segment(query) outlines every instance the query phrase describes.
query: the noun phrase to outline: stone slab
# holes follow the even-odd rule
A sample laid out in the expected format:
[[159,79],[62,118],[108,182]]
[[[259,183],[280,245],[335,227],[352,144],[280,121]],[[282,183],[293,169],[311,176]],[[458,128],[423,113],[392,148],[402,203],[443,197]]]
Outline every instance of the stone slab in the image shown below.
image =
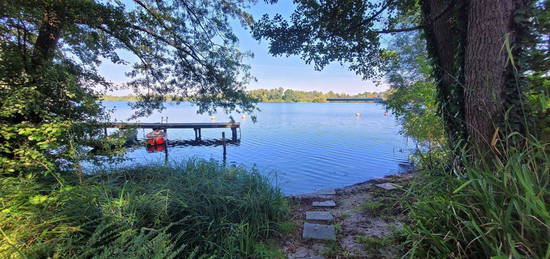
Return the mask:
[[326,200],[334,198],[333,197],[333,195],[326,195],[315,193],[306,193],[308,194],[303,194],[291,196],[287,196],[290,198],[299,200],[306,199]]
[[302,258],[306,258],[309,254],[310,250],[304,247],[299,247],[294,251],[295,252],[288,257],[292,259]]
[[[288,259],[325,259],[325,257],[316,255],[318,254],[317,250],[313,249],[309,249],[305,247],[299,247],[292,253],[288,254]],[[315,246],[315,245],[316,244],[312,245]]]
[[307,223],[304,223],[303,236],[304,239],[308,239],[329,240],[336,240],[335,227],[332,225],[315,224],[309,223],[305,222]]
[[333,200],[329,200],[327,201],[322,201],[320,202],[316,201],[312,203],[312,206],[319,207],[335,207],[336,205],[334,201]]
[[315,194],[326,195],[335,195],[336,193],[335,189],[322,189],[324,190],[320,190],[314,193],[317,193]]
[[290,256],[289,254],[288,259],[325,259],[325,257],[323,256],[317,256],[301,257],[295,257],[291,255]]
[[402,186],[397,185],[392,183],[386,182],[387,183],[377,184],[376,185],[377,187],[387,190],[393,190],[398,188]]
[[306,214],[306,220],[313,220],[326,221],[330,221],[334,220],[334,218],[330,212],[322,211],[307,211]]

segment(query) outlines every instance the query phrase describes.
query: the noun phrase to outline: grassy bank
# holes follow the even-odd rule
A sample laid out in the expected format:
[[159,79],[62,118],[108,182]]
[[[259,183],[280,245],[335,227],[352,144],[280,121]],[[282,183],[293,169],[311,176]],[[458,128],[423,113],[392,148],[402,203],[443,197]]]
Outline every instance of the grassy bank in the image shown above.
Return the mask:
[[214,162],[191,161],[185,164],[168,166],[161,165],[143,166],[98,172],[79,183],[75,180],[67,179],[62,182],[53,182],[33,176],[25,178],[1,178],[3,189],[0,193],[1,216],[0,221],[0,258],[32,257],[77,258],[125,258],[226,257],[261,257],[273,252],[263,242],[277,234],[278,224],[287,218],[288,205],[280,191],[272,187],[266,178],[253,171],[237,168],[226,168]]
[[424,177],[410,188],[411,196],[417,201],[409,206],[408,215],[411,221],[408,228],[409,252],[410,257],[468,258],[550,258],[550,159],[547,147],[532,139],[527,139],[520,148],[502,146],[499,150],[501,156],[489,165],[473,159],[468,160],[465,154],[461,156],[462,161],[457,162],[463,166],[450,170],[443,167],[444,161],[433,160],[436,153],[429,154],[431,158],[425,158]]

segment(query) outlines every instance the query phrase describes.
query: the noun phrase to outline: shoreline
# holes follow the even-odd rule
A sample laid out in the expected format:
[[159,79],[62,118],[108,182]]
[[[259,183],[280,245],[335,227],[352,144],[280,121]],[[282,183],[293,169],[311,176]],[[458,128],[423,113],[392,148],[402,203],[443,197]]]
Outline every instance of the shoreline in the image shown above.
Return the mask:
[[[352,190],[361,189],[364,185],[373,184],[377,184],[387,182],[389,180],[397,178],[400,179],[409,179],[417,175],[419,171],[412,169],[414,170],[408,170],[402,173],[396,173],[387,175],[382,177],[371,179],[357,183],[337,188],[322,189],[315,192],[311,192],[300,194],[283,195],[287,198],[292,199],[310,199],[316,197],[330,197],[323,193],[329,190],[334,190],[337,194],[340,192],[348,192]],[[391,179],[386,179],[390,177]]]

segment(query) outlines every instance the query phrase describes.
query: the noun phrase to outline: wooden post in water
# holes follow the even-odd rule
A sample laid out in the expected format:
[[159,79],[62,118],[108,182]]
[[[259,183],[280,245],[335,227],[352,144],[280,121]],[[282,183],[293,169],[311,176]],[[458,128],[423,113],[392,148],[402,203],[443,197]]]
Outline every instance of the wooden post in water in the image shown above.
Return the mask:
[[225,165],[226,159],[226,154],[227,156],[226,147],[225,132],[222,132],[222,137],[223,153],[223,161]]
[[106,128],[105,126],[104,131],[105,136],[107,136],[107,126]]
[[194,128],[195,134],[195,139],[196,141],[200,140],[200,129],[198,128]]
[[164,153],[165,151],[165,164],[169,163],[168,162],[168,147],[167,143],[168,145],[168,140],[165,140],[164,144],[165,146]]
[[[164,144],[165,150],[164,148],[165,154],[165,164],[168,164],[168,140],[167,131],[167,127],[163,127],[163,130],[165,134],[164,139]],[[163,123],[166,124],[168,123],[168,117],[161,117],[161,126]]]
[[237,141],[237,128],[233,127],[231,128],[232,132],[232,139],[233,141]]

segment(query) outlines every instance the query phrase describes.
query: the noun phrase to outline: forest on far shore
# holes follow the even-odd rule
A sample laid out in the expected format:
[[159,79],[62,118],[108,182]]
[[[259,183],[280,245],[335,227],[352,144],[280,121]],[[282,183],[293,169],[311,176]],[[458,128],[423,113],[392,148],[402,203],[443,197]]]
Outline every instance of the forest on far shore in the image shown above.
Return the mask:
[[[383,92],[365,92],[357,94],[337,93],[331,91],[327,92],[317,91],[304,91],[300,90],[286,89],[279,87],[280,88],[266,89],[256,89],[247,91],[250,97],[259,102],[327,102],[327,98],[375,98],[379,97],[385,99],[389,91]],[[134,95],[119,96],[107,95],[103,95],[101,99],[105,101],[138,101],[138,97]],[[169,96],[166,99],[170,101],[178,100]]]

